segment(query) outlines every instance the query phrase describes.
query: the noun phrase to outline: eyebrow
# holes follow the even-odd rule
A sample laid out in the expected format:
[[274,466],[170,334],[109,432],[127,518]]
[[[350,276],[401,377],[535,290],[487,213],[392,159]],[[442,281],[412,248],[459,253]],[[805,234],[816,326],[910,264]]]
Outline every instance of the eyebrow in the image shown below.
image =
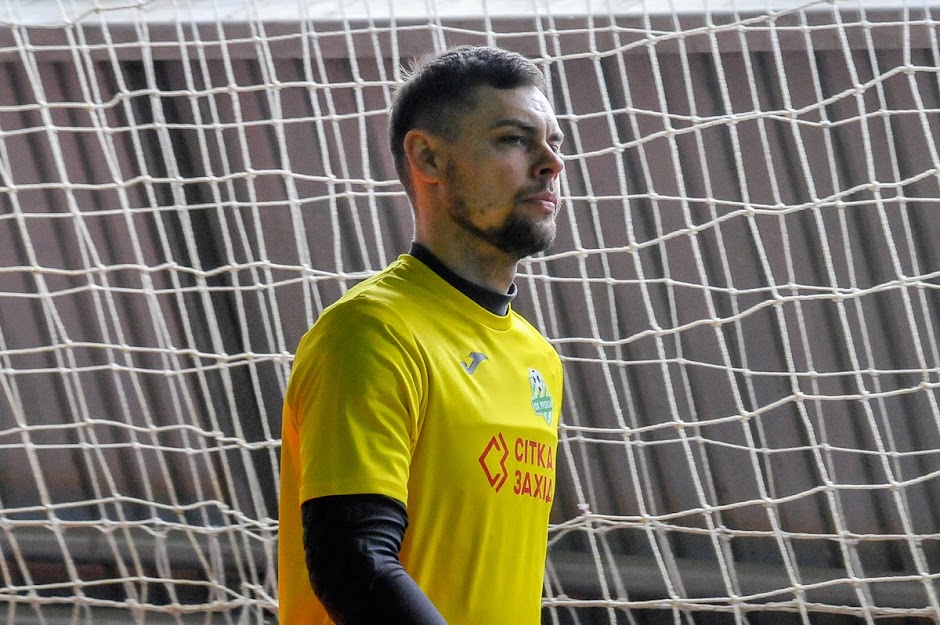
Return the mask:
[[[513,127],[530,134],[537,134],[538,128],[533,125],[516,118],[508,118],[496,122],[493,126],[493,130],[505,127]],[[560,144],[564,141],[565,135],[560,131],[552,132],[549,136],[549,140]]]

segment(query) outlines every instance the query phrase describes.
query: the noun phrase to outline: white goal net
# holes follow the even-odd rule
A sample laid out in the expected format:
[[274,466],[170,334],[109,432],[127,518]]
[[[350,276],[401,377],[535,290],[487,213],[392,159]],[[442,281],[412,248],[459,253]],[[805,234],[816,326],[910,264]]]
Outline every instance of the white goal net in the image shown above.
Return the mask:
[[6,623],[275,623],[278,459],[281,400],[297,341],[326,304],[409,248],[412,216],[386,150],[386,115],[394,85],[413,56],[463,43],[491,43],[523,53],[543,66],[567,142],[559,236],[552,251],[521,264],[515,306],[550,338],[566,363],[566,389],[543,606],[544,623],[774,623],[931,622],[940,619],[940,205],[940,55],[936,7],[904,3],[792,2],[711,4],[604,0],[318,1],[230,0],[5,0],[0,7],[0,614]]

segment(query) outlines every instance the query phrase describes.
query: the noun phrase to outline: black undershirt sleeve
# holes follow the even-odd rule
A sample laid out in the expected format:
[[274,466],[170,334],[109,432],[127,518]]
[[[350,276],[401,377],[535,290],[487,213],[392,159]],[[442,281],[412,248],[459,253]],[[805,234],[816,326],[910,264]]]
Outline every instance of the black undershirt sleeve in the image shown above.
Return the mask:
[[302,504],[303,539],[310,582],[316,595],[336,625],[446,625],[446,621],[402,566],[399,559],[399,553],[408,523],[406,509],[401,502],[387,496],[366,494],[329,496],[312,499]]

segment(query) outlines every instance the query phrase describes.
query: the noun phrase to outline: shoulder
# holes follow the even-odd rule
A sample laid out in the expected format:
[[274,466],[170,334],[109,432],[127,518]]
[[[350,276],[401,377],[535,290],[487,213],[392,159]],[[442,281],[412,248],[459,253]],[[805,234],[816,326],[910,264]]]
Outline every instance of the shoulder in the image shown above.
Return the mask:
[[520,333],[526,340],[539,347],[557,354],[554,347],[546,336],[525,318],[514,310],[509,311],[513,318],[513,323]]
[[403,254],[386,268],[353,287],[337,301],[324,309],[314,324],[300,340],[295,358],[295,366],[298,361],[347,359],[352,367],[358,359],[368,355],[389,358],[421,360],[418,337],[427,311],[436,305],[436,295],[428,285],[428,270],[415,259]]
[[563,368],[560,355],[550,340],[524,317],[513,310],[510,314],[514,315],[514,325],[518,330],[521,339],[526,345],[528,352],[533,354],[534,360],[541,363],[552,376],[560,380],[563,375]]
[[354,295],[343,298],[325,309],[315,323],[302,338],[297,348],[296,360],[317,357],[336,359],[345,354],[353,355],[369,353],[389,344],[400,345],[413,341],[413,333],[398,307],[385,299],[371,296],[370,291],[360,291]]
[[363,325],[370,326],[377,324],[397,323],[403,320],[396,303],[396,298],[375,289],[351,292],[330,306],[325,308],[315,323],[313,328],[329,326],[334,329],[338,327],[343,327],[352,332]]
[[382,327],[407,327],[407,309],[416,296],[407,265],[400,258],[380,272],[353,287],[337,301],[324,309],[304,339],[326,333],[333,337],[338,333],[343,336],[369,332]]
[[292,401],[300,401],[296,393],[309,393],[311,388],[329,389],[333,392],[340,388],[361,389],[364,381],[379,381],[390,388],[404,385],[417,388],[426,376],[424,358],[406,312],[392,300],[371,288],[353,290],[323,311],[315,323],[300,340],[293,360],[287,398]]

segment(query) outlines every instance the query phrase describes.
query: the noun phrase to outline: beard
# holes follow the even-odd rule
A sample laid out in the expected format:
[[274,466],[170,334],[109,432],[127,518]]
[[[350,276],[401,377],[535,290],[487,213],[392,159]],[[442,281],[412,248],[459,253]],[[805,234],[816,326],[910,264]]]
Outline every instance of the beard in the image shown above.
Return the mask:
[[554,241],[556,231],[555,218],[549,218],[539,222],[527,218],[514,210],[501,225],[495,226],[485,229],[478,227],[467,219],[465,213],[456,214],[458,223],[467,230],[505,253],[518,259],[533,255],[548,249]]
[[514,207],[503,223],[487,228],[483,228],[475,224],[471,217],[471,210],[462,194],[455,192],[450,196],[450,213],[455,222],[465,230],[509,255],[519,259],[547,250],[553,243],[556,233],[555,214],[539,221],[528,217],[517,207],[521,199],[532,194],[530,191],[515,198]]

